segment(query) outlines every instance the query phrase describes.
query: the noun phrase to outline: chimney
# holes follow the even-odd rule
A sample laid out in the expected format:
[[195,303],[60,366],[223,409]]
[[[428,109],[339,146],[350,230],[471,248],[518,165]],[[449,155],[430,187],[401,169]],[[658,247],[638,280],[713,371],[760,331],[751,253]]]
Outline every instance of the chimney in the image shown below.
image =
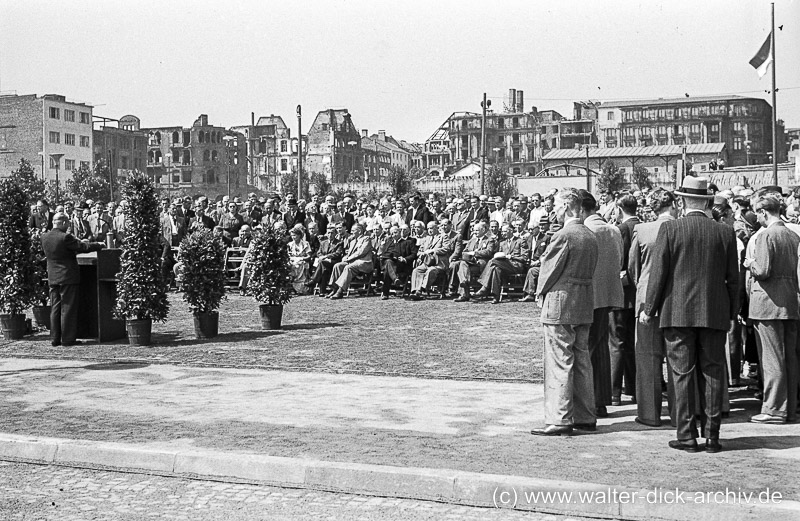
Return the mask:
[[362,138],[369,138],[368,129],[362,129]]
[[516,97],[515,101],[516,111],[519,112],[524,112],[524,94],[522,90],[518,90],[516,93]]
[[255,116],[254,112],[251,112],[251,126],[255,126]]
[[508,106],[510,111],[514,112],[516,105],[516,89],[509,89],[508,102],[507,106]]
[[386,140],[386,134],[385,130],[378,130],[378,139],[385,142]]

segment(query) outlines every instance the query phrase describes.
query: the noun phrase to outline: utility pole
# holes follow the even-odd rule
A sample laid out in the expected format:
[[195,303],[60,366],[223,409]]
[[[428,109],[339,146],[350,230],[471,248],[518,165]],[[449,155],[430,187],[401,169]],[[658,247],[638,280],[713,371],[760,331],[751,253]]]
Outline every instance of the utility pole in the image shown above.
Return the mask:
[[480,180],[480,195],[484,195],[485,187],[485,173],[486,139],[486,115],[487,109],[491,104],[491,100],[487,101],[487,96],[485,92],[483,95],[483,100],[481,103],[482,110],[481,131],[481,157]]
[[296,110],[298,125],[298,146],[297,151],[298,173],[298,195],[297,193],[298,201],[302,199],[301,190],[302,168],[302,138],[301,115],[301,105],[298,104]]
[[776,53],[775,14],[774,1],[771,5],[771,46],[772,60],[771,67],[772,89],[772,157],[773,185],[778,185],[778,180],[777,163],[778,159],[777,154],[777,130],[776,89]]

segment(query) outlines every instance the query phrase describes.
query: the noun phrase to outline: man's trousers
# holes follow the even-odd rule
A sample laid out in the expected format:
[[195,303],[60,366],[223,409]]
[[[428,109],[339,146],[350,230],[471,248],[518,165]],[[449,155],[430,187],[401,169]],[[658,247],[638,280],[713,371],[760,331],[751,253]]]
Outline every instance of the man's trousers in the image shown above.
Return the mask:
[[62,285],[50,285],[49,292],[51,311],[51,341],[64,344],[75,342],[77,333],[77,298],[79,285],[75,284],[64,284]]
[[546,425],[555,425],[592,424],[596,423],[592,368],[588,346],[589,324],[576,325],[558,324],[543,324],[544,340],[544,387],[545,421]]

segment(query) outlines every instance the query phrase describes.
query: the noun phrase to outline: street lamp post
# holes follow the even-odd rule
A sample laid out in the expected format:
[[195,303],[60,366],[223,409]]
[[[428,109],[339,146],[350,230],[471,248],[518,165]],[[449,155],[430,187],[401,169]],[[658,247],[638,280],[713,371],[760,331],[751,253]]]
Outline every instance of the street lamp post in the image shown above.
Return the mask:
[[234,136],[227,135],[223,137],[223,141],[225,142],[227,163],[227,193],[229,201],[231,197],[231,178],[230,180],[231,161],[230,146],[232,141],[236,139]]
[[55,164],[56,176],[55,199],[54,205],[57,205],[59,200],[59,179],[60,161],[64,154],[59,153],[49,154],[51,159]]
[[491,105],[491,100],[487,100],[487,96],[485,92],[483,95],[483,100],[481,103],[482,110],[481,129],[481,157],[480,180],[480,195],[484,195],[485,185],[485,175],[486,137],[486,114],[487,110]]
[[297,152],[298,168],[298,192],[297,196],[299,201],[302,197],[301,193],[302,165],[302,137],[301,114],[301,105],[298,104],[296,110],[298,126],[298,148]]
[[748,140],[747,140],[743,143],[745,143],[746,151],[746,165],[748,166],[750,165],[751,145],[752,141]]

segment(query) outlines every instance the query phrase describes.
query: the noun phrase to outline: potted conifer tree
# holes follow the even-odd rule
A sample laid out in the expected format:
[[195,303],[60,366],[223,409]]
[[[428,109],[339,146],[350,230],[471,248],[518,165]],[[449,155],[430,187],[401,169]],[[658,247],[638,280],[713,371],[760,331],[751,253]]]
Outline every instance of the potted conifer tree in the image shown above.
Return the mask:
[[35,269],[31,260],[31,235],[27,228],[30,211],[28,196],[20,186],[11,180],[3,178],[0,182],[0,257],[0,320],[4,338],[8,340],[20,339],[24,336],[26,329],[25,311],[34,300]]
[[137,172],[130,176],[122,188],[123,196],[128,202],[125,217],[125,236],[121,245],[120,270],[118,274],[117,296],[114,314],[117,318],[125,320],[130,345],[149,345],[151,341],[152,321],[166,321],[169,308],[166,283],[161,270],[162,248],[158,201],[155,188],[151,180],[143,174]]
[[195,338],[212,338],[218,335],[219,314],[217,310],[225,296],[225,246],[210,230],[202,229],[194,232],[184,238],[180,245],[178,260],[182,267],[183,300],[188,304],[194,318]]
[[286,243],[283,236],[276,234],[273,229],[268,227],[255,235],[244,261],[249,274],[248,289],[257,301],[262,303],[260,309],[263,329],[281,329],[283,306],[290,301],[292,289],[291,266]]
[[47,262],[42,245],[41,240],[42,231],[38,229],[31,229],[31,261],[34,267],[33,292],[32,310],[37,326],[44,327],[49,330],[51,326],[50,321],[49,289],[47,269]]

